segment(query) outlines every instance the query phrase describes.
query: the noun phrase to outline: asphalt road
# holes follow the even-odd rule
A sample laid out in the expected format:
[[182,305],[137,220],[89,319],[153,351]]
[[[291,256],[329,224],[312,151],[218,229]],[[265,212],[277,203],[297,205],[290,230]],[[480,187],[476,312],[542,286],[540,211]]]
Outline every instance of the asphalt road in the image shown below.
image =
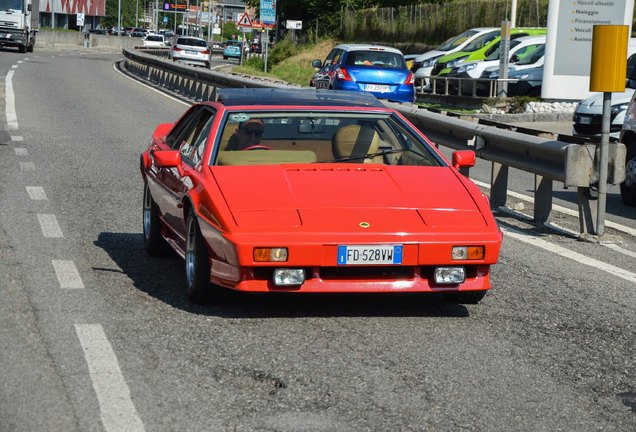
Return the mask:
[[[9,115],[0,136],[0,313],[0,431],[192,430],[231,431],[481,431],[594,430],[623,431],[636,429],[636,245],[631,235],[612,229],[619,241],[609,245],[584,242],[564,233],[534,226],[519,215],[496,215],[506,234],[499,264],[493,269],[493,289],[479,306],[448,305],[426,296],[232,296],[218,306],[194,306],[185,300],[183,263],[179,258],[152,259],[143,252],[141,226],[142,183],[137,160],[157,123],[174,121],[187,107],[117,73],[112,66],[119,55],[105,53],[42,51],[27,55],[0,52],[0,75],[11,82],[1,100],[8,115],[15,105],[16,130]],[[559,213],[556,218],[562,225],[576,226],[576,219]],[[527,178],[520,178],[517,193],[527,193]],[[478,167],[474,175],[487,179],[489,167]],[[626,214],[607,217],[630,221]]]

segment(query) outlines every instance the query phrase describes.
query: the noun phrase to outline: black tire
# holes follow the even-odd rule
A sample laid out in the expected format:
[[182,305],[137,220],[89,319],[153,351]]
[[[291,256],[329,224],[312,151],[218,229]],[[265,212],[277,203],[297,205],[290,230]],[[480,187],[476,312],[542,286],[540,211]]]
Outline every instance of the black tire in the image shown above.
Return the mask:
[[210,62],[206,62],[205,65],[205,66],[208,70],[209,68],[210,70],[211,64]]
[[221,299],[222,293],[222,288],[211,283],[210,280],[210,262],[208,250],[199,228],[196,216],[192,210],[188,214],[186,225],[186,239],[185,262],[186,284],[186,293],[190,301],[197,303],[212,303],[217,302]]
[[224,55],[223,58],[223,60],[227,60],[228,57]]
[[624,182],[620,186],[621,197],[624,203],[629,206],[636,206],[636,145],[628,146],[628,153],[626,159],[626,177]]
[[26,53],[27,49],[27,46],[25,45],[23,46],[19,46],[18,49],[19,53]]
[[444,301],[451,303],[466,304],[478,304],[485,296],[488,291],[484,290],[482,291],[470,291],[450,293],[444,294],[443,297]]
[[161,235],[160,228],[159,210],[157,205],[152,198],[147,183],[144,187],[143,208],[142,212],[143,222],[143,228],[144,248],[150,256],[164,256],[168,254],[171,249],[165,240]]

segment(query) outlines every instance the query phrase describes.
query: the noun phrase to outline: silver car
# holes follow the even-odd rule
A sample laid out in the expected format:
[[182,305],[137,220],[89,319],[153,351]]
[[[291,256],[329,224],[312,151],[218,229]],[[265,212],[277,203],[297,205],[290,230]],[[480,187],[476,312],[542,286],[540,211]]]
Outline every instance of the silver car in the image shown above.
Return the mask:
[[170,58],[174,61],[178,61],[195,65],[201,65],[210,68],[210,60],[211,52],[205,39],[187,36],[180,36],[177,39],[175,44],[170,48]]

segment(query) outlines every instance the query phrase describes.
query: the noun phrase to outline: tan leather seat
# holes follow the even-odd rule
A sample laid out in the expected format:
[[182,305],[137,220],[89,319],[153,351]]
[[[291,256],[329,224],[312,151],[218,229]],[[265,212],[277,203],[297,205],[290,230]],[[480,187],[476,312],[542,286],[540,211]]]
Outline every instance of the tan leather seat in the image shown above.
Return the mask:
[[368,154],[378,153],[380,146],[380,138],[376,131],[372,128],[367,126],[353,125],[348,125],[339,129],[333,137],[332,146],[335,159],[354,157],[361,157],[350,162],[354,163],[383,163],[383,156],[378,156],[371,158],[362,158]]

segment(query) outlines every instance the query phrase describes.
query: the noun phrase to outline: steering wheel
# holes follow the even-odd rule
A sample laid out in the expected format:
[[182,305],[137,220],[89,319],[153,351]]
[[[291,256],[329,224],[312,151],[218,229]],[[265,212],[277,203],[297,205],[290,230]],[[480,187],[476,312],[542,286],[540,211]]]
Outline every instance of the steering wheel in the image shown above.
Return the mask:
[[260,144],[255,144],[257,145],[252,145],[247,147],[243,149],[243,151],[254,150],[272,150],[272,148],[268,146]]

